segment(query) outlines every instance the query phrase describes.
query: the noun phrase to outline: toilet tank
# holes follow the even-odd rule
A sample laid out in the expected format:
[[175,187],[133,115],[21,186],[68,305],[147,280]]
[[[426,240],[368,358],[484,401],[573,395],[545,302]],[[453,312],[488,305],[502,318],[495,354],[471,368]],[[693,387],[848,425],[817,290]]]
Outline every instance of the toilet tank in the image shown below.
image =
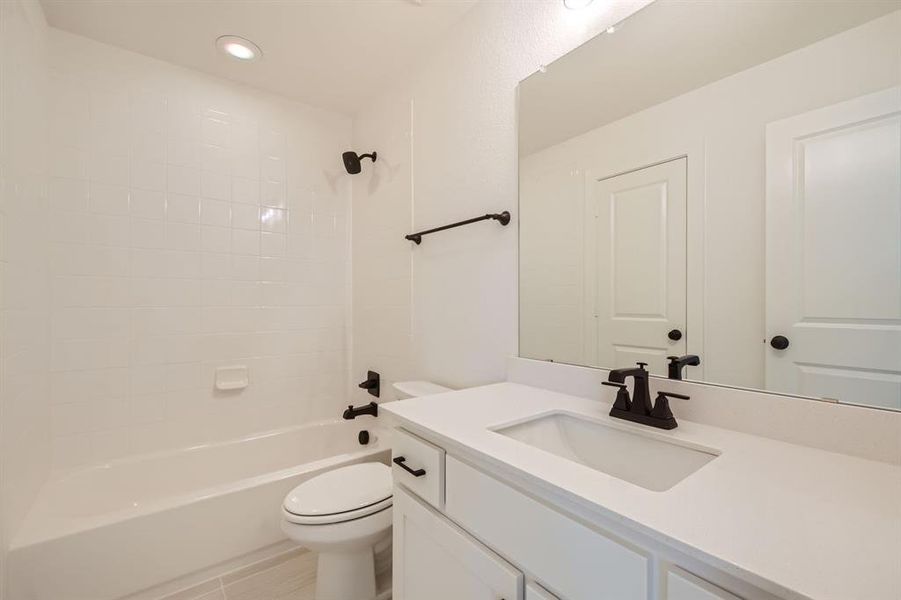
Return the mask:
[[404,381],[402,382],[394,382],[393,387],[398,399],[405,399],[453,391],[451,389],[428,381]]

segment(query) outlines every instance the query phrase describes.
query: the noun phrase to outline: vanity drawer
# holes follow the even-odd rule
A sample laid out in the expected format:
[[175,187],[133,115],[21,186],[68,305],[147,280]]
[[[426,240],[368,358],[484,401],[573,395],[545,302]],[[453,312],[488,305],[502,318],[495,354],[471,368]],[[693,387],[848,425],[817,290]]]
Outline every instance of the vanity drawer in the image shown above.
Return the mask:
[[447,457],[446,514],[483,542],[523,570],[546,584],[568,600],[647,600],[649,559],[645,554],[581,524],[557,512],[549,507],[453,458]]
[[536,583],[532,582],[527,585],[525,600],[560,600]]
[[740,600],[738,597],[710,583],[676,567],[671,566],[666,570],[665,590],[662,596],[666,600]]
[[392,461],[392,468],[395,482],[400,483],[437,509],[442,510],[444,505],[445,469],[445,451],[440,448],[402,429],[396,429],[394,433]]

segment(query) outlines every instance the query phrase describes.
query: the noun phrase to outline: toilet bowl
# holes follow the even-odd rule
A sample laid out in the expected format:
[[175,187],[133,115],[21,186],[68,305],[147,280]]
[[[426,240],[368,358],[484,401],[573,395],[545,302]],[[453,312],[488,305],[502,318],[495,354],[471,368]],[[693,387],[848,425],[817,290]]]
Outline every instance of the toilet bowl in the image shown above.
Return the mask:
[[[287,495],[282,506],[282,529],[290,539],[305,547],[318,553],[316,600],[376,600],[375,548],[390,538],[392,523],[392,474],[389,467],[381,463],[362,463],[339,468],[317,476],[298,486]],[[394,388],[398,398],[407,398],[451,391],[428,381],[396,382]]]
[[315,477],[295,488],[285,499],[282,511],[282,529],[287,536],[301,545],[318,553],[316,600],[372,600],[376,598],[374,546],[390,537],[392,521],[392,478],[390,468],[380,463],[363,463],[340,468]]

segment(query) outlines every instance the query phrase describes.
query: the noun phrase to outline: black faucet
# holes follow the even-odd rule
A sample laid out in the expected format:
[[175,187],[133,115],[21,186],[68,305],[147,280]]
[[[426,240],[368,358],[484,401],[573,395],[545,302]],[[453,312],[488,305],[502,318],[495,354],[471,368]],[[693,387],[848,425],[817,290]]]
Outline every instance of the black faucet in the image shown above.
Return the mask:
[[669,361],[668,368],[668,378],[675,380],[682,380],[682,372],[685,366],[700,366],[700,358],[696,355],[686,355],[681,357],[671,356],[666,357]]
[[[627,368],[611,370],[608,377],[608,382],[616,384],[625,384],[626,378],[631,377],[634,379],[634,386],[633,397],[630,403],[631,410],[645,414],[649,414],[652,408],[650,399],[649,382],[649,373],[645,368],[648,363],[638,362],[638,368]],[[628,397],[628,390],[626,394]]]
[[[678,398],[688,400],[690,396],[667,392],[659,392],[653,406],[650,401],[649,380],[649,372],[645,369],[647,363],[638,362],[638,368],[616,369],[610,371],[607,382],[601,382],[606,385],[618,388],[616,399],[610,412],[610,416],[663,429],[673,429],[678,425],[670,409],[668,398]],[[628,388],[624,381],[631,376],[634,380],[634,399],[630,399]]]
[[355,407],[352,405],[348,405],[348,407],[343,413],[343,418],[347,420],[355,419],[357,416],[366,415],[378,416],[378,405],[374,402],[368,403],[370,404],[359,407]]

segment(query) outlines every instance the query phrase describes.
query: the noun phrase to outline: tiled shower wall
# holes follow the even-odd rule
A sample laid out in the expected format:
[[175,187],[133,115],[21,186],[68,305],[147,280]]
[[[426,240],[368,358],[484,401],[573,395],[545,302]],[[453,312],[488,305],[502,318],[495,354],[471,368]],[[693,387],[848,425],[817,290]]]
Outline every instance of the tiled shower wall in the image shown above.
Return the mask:
[[49,291],[45,159],[47,149],[45,124],[46,72],[46,24],[37,0],[4,0],[0,5],[0,598],[3,598],[3,565],[10,538],[45,478],[49,467],[49,387],[47,373],[50,351],[49,326]]
[[[52,286],[51,414],[54,464],[56,469],[232,437],[338,415],[346,394],[346,310],[348,306],[348,240],[350,185],[339,158],[351,141],[350,119],[272,96],[52,29],[51,42],[52,85],[50,175],[49,186]],[[216,367],[247,364],[251,383],[244,392],[214,392]]]

